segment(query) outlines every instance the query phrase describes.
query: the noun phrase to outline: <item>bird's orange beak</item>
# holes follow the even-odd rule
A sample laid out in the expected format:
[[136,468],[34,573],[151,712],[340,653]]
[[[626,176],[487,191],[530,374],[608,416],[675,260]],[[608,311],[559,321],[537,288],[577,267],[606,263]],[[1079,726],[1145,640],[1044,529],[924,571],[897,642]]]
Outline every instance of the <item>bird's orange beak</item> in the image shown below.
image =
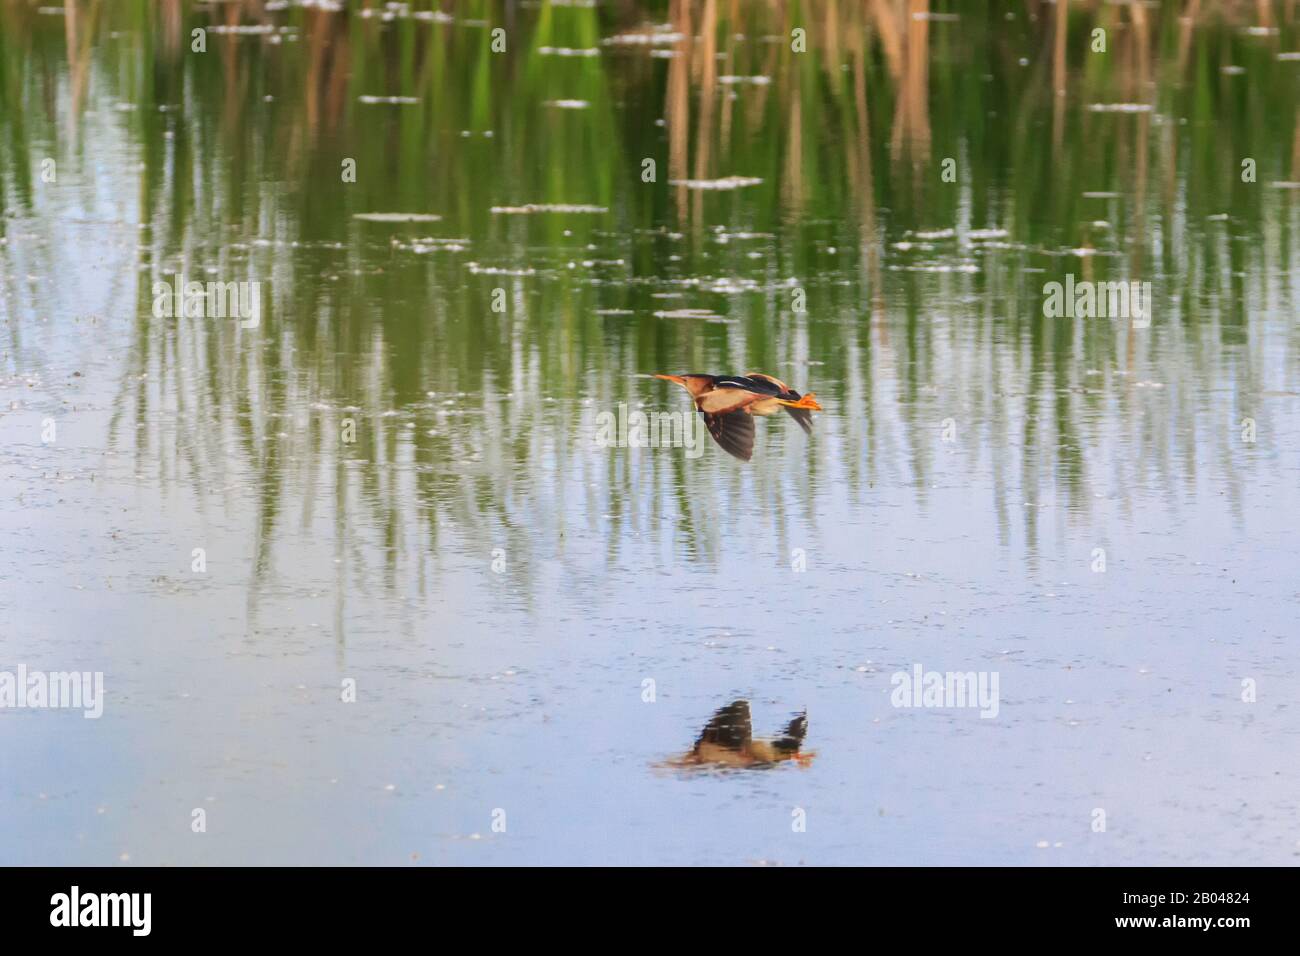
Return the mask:
[[669,381],[685,388],[686,384],[683,378],[679,376],[655,373],[653,377],[660,379]]

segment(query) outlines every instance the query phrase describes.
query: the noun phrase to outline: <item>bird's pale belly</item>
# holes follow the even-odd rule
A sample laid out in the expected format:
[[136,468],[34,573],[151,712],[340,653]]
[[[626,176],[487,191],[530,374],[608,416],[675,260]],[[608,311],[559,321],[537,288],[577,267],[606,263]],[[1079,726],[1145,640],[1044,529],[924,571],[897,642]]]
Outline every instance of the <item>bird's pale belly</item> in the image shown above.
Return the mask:
[[790,760],[803,764],[810,761],[810,756],[794,751],[780,751],[767,741],[755,740],[739,748],[735,748],[712,744],[702,744],[694,751],[686,754],[676,760],[667,762],[668,766],[686,767],[710,765],[724,767],[745,767],[764,766]]
[[753,414],[767,416],[775,414],[783,408],[775,398],[763,398],[749,405],[748,410]]

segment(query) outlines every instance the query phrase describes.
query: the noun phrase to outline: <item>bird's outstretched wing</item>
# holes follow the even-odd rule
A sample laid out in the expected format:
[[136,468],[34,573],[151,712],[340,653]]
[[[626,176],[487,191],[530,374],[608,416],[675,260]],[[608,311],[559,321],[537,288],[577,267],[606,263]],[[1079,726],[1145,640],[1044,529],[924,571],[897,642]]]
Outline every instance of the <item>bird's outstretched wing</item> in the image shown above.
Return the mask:
[[738,459],[747,462],[752,458],[755,436],[754,418],[743,408],[735,410],[723,413],[702,412],[707,427],[711,435],[721,448]]
[[773,746],[776,750],[787,753],[797,753],[806,735],[808,726],[806,710],[795,716],[786,727],[783,736],[773,741]]
[[754,372],[747,372],[745,377],[760,382],[766,383],[775,388],[779,395],[792,390],[785,383],[771,376],[764,373]]
[[[785,410],[801,427],[807,434],[811,435],[812,431],[812,413],[805,409],[799,409],[785,406]],[[791,390],[792,399],[796,400],[803,396]]]
[[752,741],[752,731],[750,709],[747,701],[742,699],[720,708],[707,723],[695,745],[697,751],[701,745],[708,744],[728,749],[738,750]]

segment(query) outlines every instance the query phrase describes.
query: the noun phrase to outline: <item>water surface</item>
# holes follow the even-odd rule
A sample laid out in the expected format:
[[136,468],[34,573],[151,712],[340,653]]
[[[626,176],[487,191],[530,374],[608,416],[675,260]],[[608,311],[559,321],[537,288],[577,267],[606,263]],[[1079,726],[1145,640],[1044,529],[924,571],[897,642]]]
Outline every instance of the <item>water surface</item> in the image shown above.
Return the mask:
[[[0,711],[0,862],[25,864],[452,863],[1280,864],[1300,853],[1294,629],[1300,595],[1300,386],[1297,23],[1252,9],[1182,18],[1177,6],[981,5],[563,4],[352,7],[73,1],[55,8],[0,2],[0,666],[105,672],[104,717],[56,711]],[[720,452],[598,447],[592,429],[601,411],[689,409],[685,394],[651,373],[754,369],[815,392],[823,406],[810,439],[784,418],[761,420],[752,464]],[[771,736],[806,707],[811,762],[665,773],[719,707],[748,699],[757,735]],[[261,322],[156,316],[152,286],[174,277],[263,284]],[[1077,280],[1151,282],[1153,322],[1044,317],[1044,284]],[[914,667],[998,674],[1000,710],[894,708],[890,676]],[[190,31],[215,26],[198,54]]]

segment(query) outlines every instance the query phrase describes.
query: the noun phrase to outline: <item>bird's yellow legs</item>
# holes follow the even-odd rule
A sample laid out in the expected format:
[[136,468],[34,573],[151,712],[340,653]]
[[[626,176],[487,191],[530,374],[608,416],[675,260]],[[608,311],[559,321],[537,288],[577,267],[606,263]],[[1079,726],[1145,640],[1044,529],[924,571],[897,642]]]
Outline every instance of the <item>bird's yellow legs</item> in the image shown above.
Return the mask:
[[775,399],[780,405],[798,409],[818,411],[822,410],[822,406],[816,401],[814,393],[810,393],[795,401],[780,399]]

